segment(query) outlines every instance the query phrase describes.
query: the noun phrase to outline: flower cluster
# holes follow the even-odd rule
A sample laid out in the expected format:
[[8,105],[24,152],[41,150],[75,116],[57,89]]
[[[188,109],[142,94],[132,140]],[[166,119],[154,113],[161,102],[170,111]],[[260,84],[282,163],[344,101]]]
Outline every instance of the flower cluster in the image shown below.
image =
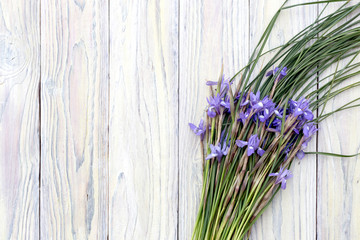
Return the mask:
[[[242,135],[234,141],[235,146],[229,144],[228,139],[223,137],[225,130],[221,133],[221,137],[216,144],[210,142],[208,145],[209,152],[205,159],[207,160],[215,158],[220,163],[223,157],[227,155],[230,149],[236,147],[240,148],[249,158],[251,155],[262,157],[269,146],[271,141],[275,139],[274,137],[279,135],[288,136],[284,143],[283,147],[279,146],[281,149],[279,159],[283,159],[280,168],[279,172],[270,174],[269,176],[277,176],[276,184],[280,184],[283,189],[286,187],[286,181],[291,175],[286,168],[288,159],[297,156],[300,160],[305,156],[304,150],[311,139],[312,135],[316,133],[317,129],[311,121],[315,118],[310,108],[310,104],[307,99],[301,98],[297,100],[289,99],[286,110],[283,105],[276,104],[269,96],[262,96],[260,91],[244,93],[237,92],[234,101],[230,103],[229,91],[232,83],[223,76],[219,83],[208,81],[206,85],[220,87],[214,95],[207,98],[208,105],[207,112],[208,117],[212,119],[222,114],[226,115],[230,113],[230,109],[236,109],[237,123],[240,129],[245,128],[251,129],[249,134]],[[203,140],[206,132],[206,128],[210,128],[210,124],[201,120],[198,126],[189,123],[191,130]],[[276,81],[283,79],[287,74],[287,67],[281,68],[277,67],[267,73],[266,76],[277,76]],[[237,104],[236,108],[230,104]],[[292,129],[290,136],[288,133]]]

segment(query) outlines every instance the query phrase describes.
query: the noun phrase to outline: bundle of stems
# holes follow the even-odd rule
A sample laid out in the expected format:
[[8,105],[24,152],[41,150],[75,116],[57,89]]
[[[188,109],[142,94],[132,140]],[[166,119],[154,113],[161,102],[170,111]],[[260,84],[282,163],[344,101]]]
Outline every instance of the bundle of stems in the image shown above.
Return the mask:
[[[275,23],[282,11],[298,6],[323,3],[325,7],[332,2],[341,1],[319,1],[287,6],[285,2],[273,17],[252,54],[247,65],[230,79],[225,79],[222,70],[218,82],[207,82],[211,90],[208,103],[206,123],[202,119],[199,126],[190,123],[191,129],[200,136],[204,159],[203,185],[200,204],[192,239],[243,239],[248,237],[251,227],[269,204],[280,188],[285,189],[287,180],[292,176],[289,169],[296,156],[301,159],[304,155],[304,149],[317,129],[318,123],[336,112],[360,106],[360,97],[344,104],[333,112],[324,113],[325,106],[328,101],[343,92],[360,85],[360,81],[344,85],[348,79],[360,73],[360,63],[356,60],[360,52],[359,3],[350,6],[347,1],[333,13],[323,16],[323,10],[314,22],[296,35],[285,44],[267,52],[263,51]],[[270,53],[275,53],[261,70],[255,74],[254,70],[264,55]],[[336,70],[330,74],[325,75],[325,71],[336,64]],[[336,154],[322,153],[337,156],[345,156]],[[344,64],[339,67],[341,60]]]

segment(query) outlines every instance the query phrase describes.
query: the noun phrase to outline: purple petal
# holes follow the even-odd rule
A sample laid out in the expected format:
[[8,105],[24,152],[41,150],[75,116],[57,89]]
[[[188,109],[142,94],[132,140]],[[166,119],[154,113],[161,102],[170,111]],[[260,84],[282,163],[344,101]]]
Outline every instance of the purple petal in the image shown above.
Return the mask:
[[301,159],[300,160],[304,158],[305,154],[304,151],[301,150],[296,154],[297,158]]
[[202,119],[201,119],[199,124],[199,128],[203,129],[204,120]]
[[284,191],[286,188],[286,180],[283,180],[281,183],[281,187]]
[[262,156],[265,152],[266,151],[261,148],[258,148],[257,153],[259,156]]
[[214,118],[216,116],[216,112],[212,111],[210,107],[207,112],[207,113],[210,118]]
[[206,160],[208,160],[212,158],[217,157],[217,154],[213,153],[209,154],[206,158]]
[[260,109],[264,107],[264,105],[261,101],[259,102],[252,107],[255,109]]
[[277,110],[274,111],[274,112],[278,117],[282,118],[284,116]]
[[317,129],[312,123],[308,123],[304,125],[303,129],[303,133],[305,137],[309,138],[314,134],[316,133]]
[[229,146],[228,148],[227,146],[225,150],[223,150],[223,155],[227,155],[229,150]]
[[294,115],[295,117],[300,115],[304,113],[303,112],[300,108],[297,107],[295,110]]
[[257,135],[258,134],[255,134],[253,135],[249,138],[248,145],[249,146],[253,147],[255,151],[258,147],[260,142],[260,140]]
[[247,155],[250,156],[255,152],[253,147],[251,146],[248,147]]
[[241,148],[247,145],[248,143],[248,142],[240,140],[236,140],[236,145]]
[[313,116],[314,117],[311,111],[307,109],[307,110],[304,111],[303,115],[305,119],[309,121],[313,120]]
[[219,83],[217,82],[212,81],[208,81],[207,80],[206,85],[211,86],[216,85]]
[[197,128],[194,124],[190,123],[189,122],[189,127],[190,125],[191,130],[195,132]]
[[249,100],[247,100],[243,102],[239,105],[242,106],[247,106],[245,105],[249,104]]

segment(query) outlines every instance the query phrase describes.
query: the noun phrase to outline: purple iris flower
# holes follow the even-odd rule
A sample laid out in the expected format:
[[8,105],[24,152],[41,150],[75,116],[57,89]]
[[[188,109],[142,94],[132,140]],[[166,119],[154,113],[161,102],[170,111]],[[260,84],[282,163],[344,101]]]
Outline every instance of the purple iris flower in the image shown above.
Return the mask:
[[283,79],[287,74],[286,70],[287,72],[287,67],[286,67],[282,68],[282,69],[277,79],[278,80],[280,80]]
[[273,100],[269,99],[266,95],[261,101],[260,96],[260,92],[259,90],[256,94],[252,93],[250,93],[250,102],[253,109],[260,110],[266,108],[270,108],[275,107],[275,104],[271,101]]
[[273,173],[269,174],[270,177],[275,176],[276,176],[276,179],[275,184],[277,184],[281,183],[281,187],[283,190],[286,189],[286,185],[287,179],[291,178],[293,176],[289,170],[282,167],[281,166],[279,172],[275,173]]
[[239,118],[238,121],[241,120],[244,125],[246,120],[249,116],[250,114],[250,109],[248,109],[248,110],[244,112],[240,112],[239,114]]
[[265,151],[259,147],[260,140],[257,135],[258,134],[255,134],[251,136],[248,141],[236,140],[236,145],[241,148],[245,147],[243,146],[248,146],[247,151],[247,155],[250,156],[257,151],[257,154],[261,156],[263,155]]
[[217,96],[212,97],[211,95],[207,100],[209,104],[209,107],[207,112],[209,117],[213,118],[214,117],[218,114],[220,113],[221,101],[222,101],[220,96],[218,93]]
[[304,109],[303,118],[309,121],[312,121],[314,117],[314,116],[311,110],[310,109],[306,109],[305,111]]
[[275,105],[271,99],[269,99],[266,95],[261,101],[259,98],[259,91],[256,95],[252,94],[251,101],[252,108],[256,110],[257,114],[255,116],[255,120],[259,119],[262,122],[266,122],[272,115],[273,114],[275,109]]
[[228,154],[229,148],[228,144],[227,146],[227,141],[224,141],[222,147],[220,143],[219,144],[215,146],[211,144],[210,145],[211,152],[206,158],[206,160],[208,160],[212,158],[217,157],[218,162],[220,162],[222,157]]
[[264,108],[275,108],[275,103],[273,103],[273,101],[269,98],[267,97],[269,96],[265,96],[262,101],[262,102],[264,106]]
[[[230,79],[225,79],[225,77],[223,74],[222,79],[220,86],[220,95],[221,97],[225,96],[229,89],[231,84],[233,83],[231,82],[230,84]],[[217,86],[218,84],[218,82],[210,81],[208,81],[207,80],[206,85],[211,86],[215,86],[213,85]]]
[[229,111],[230,111],[230,98],[227,96],[226,95],[222,101],[221,101],[220,105],[222,106]]
[[[242,100],[240,104],[241,107],[244,106],[248,105],[250,101],[248,100],[246,100],[248,94],[244,94],[242,98]],[[239,101],[241,94],[240,92],[236,95],[235,100],[235,101]]]
[[200,137],[202,141],[205,135],[206,129],[207,128],[205,128],[203,119],[201,119],[198,127],[195,125],[191,123],[189,123],[189,125],[191,129],[196,135],[200,136]]
[[313,120],[313,116],[314,118],[312,111],[308,108],[309,106],[309,101],[304,98],[301,98],[299,101],[289,100],[290,109],[291,113],[293,113],[295,117],[299,117],[298,116],[302,119],[302,118],[309,121]]
[[[284,67],[280,72],[279,76],[277,77],[276,81],[278,81],[284,78],[287,74],[287,67]],[[277,75],[275,74],[279,71],[279,67],[278,67],[274,68],[275,69],[269,71],[266,73],[266,77],[274,75]]]
[[267,108],[266,108],[258,114],[258,117],[261,122],[265,122],[271,117],[274,112],[274,108],[275,107],[271,106]]
[[318,129],[313,125],[315,124],[310,123],[306,123],[303,128],[303,133],[306,138],[310,138],[313,134],[315,134]]
[[276,67],[274,68],[272,69],[274,70],[271,70],[266,73],[266,77],[271,76],[276,74],[276,73],[279,69],[280,68]]
[[254,109],[258,109],[263,107],[263,103],[261,102],[260,95],[260,91],[258,91],[255,95],[252,91],[250,94],[250,102],[252,106]]

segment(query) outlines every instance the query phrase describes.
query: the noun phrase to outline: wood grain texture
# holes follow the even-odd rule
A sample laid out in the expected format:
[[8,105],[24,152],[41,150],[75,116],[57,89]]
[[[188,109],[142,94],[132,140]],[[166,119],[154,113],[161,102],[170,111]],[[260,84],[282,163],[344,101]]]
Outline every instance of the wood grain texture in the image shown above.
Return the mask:
[[180,0],[180,20],[179,31],[180,57],[179,66],[180,72],[179,103],[179,183],[179,239],[190,239],[194,226],[199,204],[202,185],[202,164],[199,138],[195,136],[188,126],[188,122],[199,123],[200,119],[205,116],[206,98],[210,92],[205,84],[207,80],[217,81],[223,62],[224,66],[224,72],[227,77],[233,76],[246,62],[249,56],[249,10],[247,1],[234,1],[230,0],[222,1],[202,1]]
[[[337,158],[319,155],[318,160],[318,164],[317,215],[317,238],[322,240],[329,239],[359,239],[360,233],[360,162],[359,156],[350,158]],[[352,154],[360,152],[360,125],[358,124],[360,117],[360,112],[359,108],[355,108],[337,113],[323,121],[319,126],[318,140],[319,151],[343,154]],[[360,93],[360,88],[358,87],[338,96],[327,103],[324,113],[331,112],[346,103],[359,97]],[[334,90],[355,82],[359,81],[359,75],[346,81]],[[330,13],[337,9],[342,4],[333,4],[326,8],[325,13]],[[337,64],[334,64],[323,76],[335,72]],[[346,65],[346,60],[339,63],[339,69]],[[358,63],[360,59],[358,56],[354,63]],[[352,13],[348,18],[355,16]]]
[[41,152],[41,198],[40,207],[41,239],[106,239],[108,226],[107,175],[108,154],[107,150],[108,132],[107,110],[108,98],[108,11],[106,0],[95,0],[87,1],[75,0],[47,1],[43,0],[41,4]]
[[40,24],[39,1],[35,0],[28,1],[24,0],[0,0],[0,137],[0,239],[38,239],[39,235],[39,134],[39,90],[40,68]]
[[154,0],[155,1],[129,0],[125,1],[111,1],[110,7],[110,118],[109,147],[110,151],[109,168],[109,207],[110,239],[177,239],[178,203],[178,1]]
[[[232,76],[244,65],[268,23],[283,1],[249,0],[245,1],[177,0],[173,1],[109,0],[0,0],[0,239],[174,239],[190,239],[195,222],[202,185],[202,166],[199,140],[189,129],[188,122],[197,123],[204,116],[208,91],[205,80],[216,80],[223,63],[225,76]],[[249,239],[358,239],[360,235],[360,157],[342,158],[308,156],[294,162],[292,169],[294,176],[288,183],[286,191],[281,191],[253,228]],[[346,154],[360,152],[359,108],[337,114],[321,123],[318,135],[318,150]],[[314,5],[292,9],[282,13],[265,48],[267,50],[283,43],[314,20],[320,8]],[[325,113],[360,95],[358,88],[346,92],[327,104]],[[341,4],[332,4],[325,13],[330,13]],[[315,137],[307,150],[316,151]],[[308,0],[289,0],[290,5]]]
[[[289,182],[285,191],[279,191],[272,202],[267,209],[254,225],[251,234],[251,239],[304,239],[314,240],[316,236],[316,158],[313,154],[305,157],[301,160],[295,159],[291,169],[294,176]],[[292,37],[315,20],[317,15],[317,7],[312,6],[310,7],[299,7],[283,11],[280,15],[273,29],[272,33],[266,46],[265,51],[285,43]],[[250,2],[250,45],[252,50],[255,47],[262,33],[275,13],[280,8],[283,1],[273,1],[259,0]],[[316,139],[314,138],[308,146],[307,151],[316,151]],[[291,0],[288,4],[294,4],[304,2],[304,0]]]

